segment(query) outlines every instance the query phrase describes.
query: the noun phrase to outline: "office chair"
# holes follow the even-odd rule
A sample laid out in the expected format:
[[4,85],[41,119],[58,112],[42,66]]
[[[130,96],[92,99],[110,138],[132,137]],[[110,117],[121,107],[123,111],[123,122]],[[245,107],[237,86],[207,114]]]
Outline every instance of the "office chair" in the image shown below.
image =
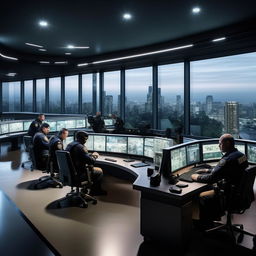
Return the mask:
[[[33,139],[32,136],[24,136],[23,138],[23,142],[25,147],[25,151],[29,153],[30,148],[29,150],[29,148],[32,144],[33,143]],[[28,168],[32,171],[33,170],[32,165],[31,159],[29,154],[29,160],[24,162],[21,164],[22,168],[25,168],[26,164],[29,164],[30,162],[30,167]]]
[[[230,233],[234,242],[241,243],[245,234],[253,237],[253,250],[256,250],[256,234],[249,233],[242,228],[244,228],[242,224],[232,224],[232,214],[243,214],[246,210],[250,208],[252,202],[255,201],[253,188],[256,174],[256,166],[252,166],[247,168],[244,172],[242,177],[241,182],[238,187],[231,185],[228,193],[226,193],[226,207],[227,215],[226,224],[216,223],[220,225],[214,228],[205,231],[208,233],[213,231],[225,229]],[[239,234],[237,241],[234,232],[238,232]],[[224,191],[221,192],[224,193]]]
[[38,167],[34,149],[34,145],[30,145],[29,148],[30,157],[32,162],[32,170],[37,169],[37,170],[41,170],[44,174],[46,172],[50,174],[39,178],[38,181],[33,184],[33,188],[36,189],[37,189],[44,184],[42,183],[47,183],[48,185],[49,186],[57,188],[62,188],[63,186],[61,182],[57,179],[54,172],[52,168],[51,169],[48,161],[47,166],[48,167],[44,170]]
[[[90,176],[90,170],[88,166],[86,167],[87,175],[87,180],[81,181],[80,180],[74,167],[72,160],[68,151],[58,150],[56,152],[57,161],[59,166],[59,173],[60,179],[63,185],[66,186],[66,185],[71,187],[71,191],[65,196],[67,197],[62,198],[57,201],[57,205],[60,209],[62,207],[60,203],[66,201],[68,202],[72,202],[76,199],[77,199],[80,207],[83,208],[87,208],[89,203],[87,202],[92,201],[93,204],[97,204],[97,199],[89,195],[90,189],[93,183],[92,182]],[[81,192],[80,188],[84,188]]]

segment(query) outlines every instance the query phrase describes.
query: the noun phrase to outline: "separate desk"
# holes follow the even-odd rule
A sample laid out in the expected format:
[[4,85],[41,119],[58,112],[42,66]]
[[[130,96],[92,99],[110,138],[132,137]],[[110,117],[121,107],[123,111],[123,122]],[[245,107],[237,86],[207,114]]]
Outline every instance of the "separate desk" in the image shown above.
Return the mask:
[[[131,164],[142,161],[135,160],[135,162],[129,163],[123,161],[124,158],[118,157],[101,155],[95,165],[101,167],[108,172],[112,169],[115,173],[110,173],[113,175],[122,178],[128,174],[132,176],[134,182],[133,184],[133,188],[141,192],[140,207],[141,229],[141,233],[144,237],[144,239],[151,239],[166,242],[171,245],[180,246],[184,245],[188,240],[191,234],[192,228],[192,200],[201,192],[207,189],[208,185],[196,182],[190,183],[188,187],[182,189],[182,194],[176,194],[169,192],[170,183],[163,176],[162,178],[160,186],[154,187],[150,185],[150,180],[147,176],[147,167],[154,167],[153,163],[149,166],[138,168],[131,167]],[[175,172],[180,174],[189,170],[192,166]],[[117,160],[117,162],[111,162],[104,159],[109,158]]]

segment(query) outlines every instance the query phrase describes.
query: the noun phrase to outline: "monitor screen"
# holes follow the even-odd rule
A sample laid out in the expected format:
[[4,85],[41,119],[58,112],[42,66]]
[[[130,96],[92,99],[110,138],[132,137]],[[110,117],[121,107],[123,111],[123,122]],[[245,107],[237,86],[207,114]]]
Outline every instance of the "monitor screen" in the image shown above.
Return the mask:
[[256,145],[254,144],[248,144],[247,147],[247,155],[248,161],[252,163],[256,163]]
[[102,152],[106,151],[105,146],[106,141],[105,143],[106,137],[104,136],[94,135],[94,151],[104,151]]
[[152,138],[145,138],[144,141],[144,156],[154,158],[154,139]]
[[113,119],[104,119],[105,126],[110,126],[114,125]]
[[93,147],[94,142],[93,144],[94,140],[94,135],[89,135],[89,136],[86,142],[85,146],[86,146],[88,150],[93,151],[94,148]]
[[219,146],[216,142],[216,144],[204,144],[203,147],[203,161],[212,160],[217,160],[221,158],[222,156],[221,152],[219,148]]
[[194,164],[200,162],[200,155],[199,144],[192,144],[194,145],[190,145],[186,146],[187,154],[187,164],[189,165]]
[[76,120],[76,128],[86,128],[86,124],[85,126],[86,123],[84,118],[83,120]]
[[64,146],[64,149],[66,149],[67,145],[73,142],[74,140],[73,136],[69,136],[71,137],[67,137],[65,141],[63,142]]
[[29,128],[31,123],[33,122],[31,121],[24,121],[23,124],[23,129],[24,131],[28,131]]
[[181,147],[181,148],[171,150],[171,168],[172,172],[181,168],[185,167],[187,165],[186,156],[186,149],[185,147]]
[[154,158],[154,162],[155,166],[156,166],[160,167],[162,159],[162,153],[155,153]]
[[7,124],[1,124],[1,133],[4,134],[9,132],[9,125]]
[[237,148],[237,150],[245,154],[245,144],[237,143],[235,144],[235,148]]
[[9,123],[9,131],[10,133],[15,132],[23,131],[23,122],[17,122],[15,123]]
[[154,151],[159,153],[163,153],[162,152],[164,148],[167,148],[173,145],[172,140],[168,139],[156,138],[154,140]]
[[65,128],[69,129],[73,129],[76,128],[76,120],[66,120],[65,123]]
[[139,155],[143,155],[143,146],[144,138],[138,138],[132,137],[128,137],[128,154]]
[[106,151],[109,152],[123,153],[127,153],[127,137],[117,136],[107,136]]
[[47,121],[47,122],[50,126],[50,131],[52,132],[57,131],[56,126],[56,121]]
[[57,121],[57,131],[61,130],[62,128],[66,128],[65,125],[66,127],[65,121]]

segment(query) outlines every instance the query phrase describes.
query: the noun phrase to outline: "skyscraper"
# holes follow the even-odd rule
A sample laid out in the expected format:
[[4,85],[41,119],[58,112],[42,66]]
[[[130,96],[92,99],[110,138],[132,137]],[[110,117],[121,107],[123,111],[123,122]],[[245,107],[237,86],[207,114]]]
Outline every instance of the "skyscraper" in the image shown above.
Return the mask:
[[225,105],[224,116],[225,132],[228,133],[232,134],[235,138],[239,137],[239,106],[238,102],[232,101],[228,102],[226,102]]
[[176,110],[178,114],[181,114],[182,110],[182,108],[181,95],[176,95]]
[[213,96],[212,95],[208,95],[206,98],[206,112],[207,116],[209,113],[210,115],[213,109]]
[[111,95],[106,95],[104,101],[104,114],[108,115],[113,113],[113,96]]

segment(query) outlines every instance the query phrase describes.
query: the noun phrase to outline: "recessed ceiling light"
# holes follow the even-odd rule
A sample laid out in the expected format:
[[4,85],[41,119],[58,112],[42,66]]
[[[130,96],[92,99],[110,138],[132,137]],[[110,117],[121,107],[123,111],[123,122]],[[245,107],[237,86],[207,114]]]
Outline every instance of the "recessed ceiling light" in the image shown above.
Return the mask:
[[194,14],[197,14],[201,12],[201,8],[199,7],[194,7],[192,10],[193,15]]
[[222,38],[217,38],[212,40],[212,42],[217,42],[222,41],[226,39],[226,37],[220,37]]
[[65,53],[65,55],[71,55],[71,53]]
[[26,45],[39,48],[42,48],[43,46],[31,43],[25,43]]
[[40,20],[38,24],[42,27],[47,27],[48,26],[48,22],[44,20]]
[[40,64],[50,64],[50,62],[48,61],[39,61]]
[[54,62],[54,64],[67,64],[69,62],[65,61],[56,61],[58,62]]
[[98,64],[103,63],[116,61],[121,60],[133,58],[138,57],[146,56],[156,54],[167,52],[174,51],[191,47],[195,46],[192,44],[188,44],[190,45],[186,45],[170,48],[165,49],[151,52],[148,52],[140,54],[132,55],[116,58],[104,60],[92,62],[93,63],[83,63],[76,65],[80,67],[85,65],[92,64]]
[[6,76],[11,77],[17,76],[15,75],[18,73],[7,73]]
[[68,45],[67,48],[70,49],[87,49],[91,47],[87,46],[80,46]]
[[17,58],[5,55],[0,53],[0,56],[3,58],[12,60],[16,60],[17,62],[18,58]]
[[123,19],[126,20],[130,20],[132,17],[133,16],[129,13],[124,13],[123,15]]
[[43,51],[44,52],[48,50],[44,49],[38,49],[39,51]]

